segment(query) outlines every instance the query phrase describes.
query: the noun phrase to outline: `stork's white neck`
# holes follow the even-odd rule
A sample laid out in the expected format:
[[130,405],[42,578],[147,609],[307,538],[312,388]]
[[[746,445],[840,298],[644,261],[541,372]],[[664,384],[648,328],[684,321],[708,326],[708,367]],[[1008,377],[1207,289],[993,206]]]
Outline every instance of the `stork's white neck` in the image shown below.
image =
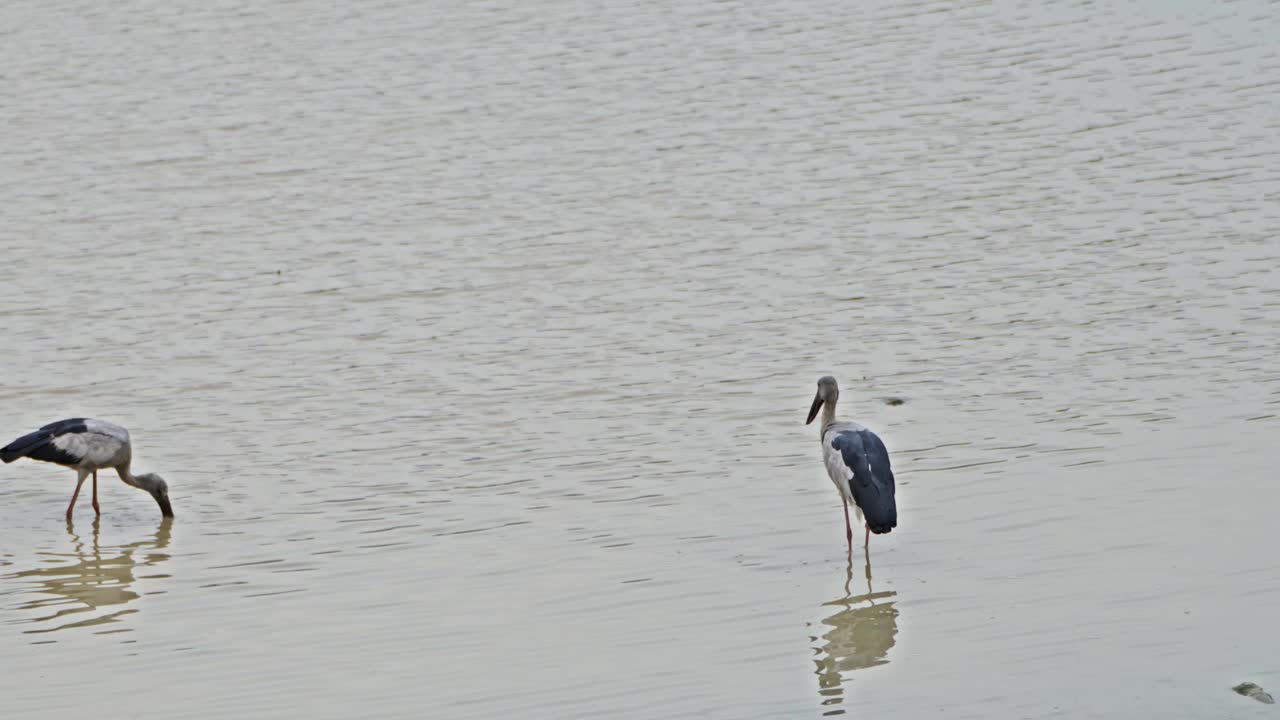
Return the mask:
[[821,422],[819,426],[819,433],[821,437],[826,427],[830,424],[835,421],[835,410],[837,398],[834,397],[824,403],[821,414]]
[[116,467],[117,472],[122,481],[131,486],[135,487],[139,487],[138,483],[130,471],[129,463],[127,462]]

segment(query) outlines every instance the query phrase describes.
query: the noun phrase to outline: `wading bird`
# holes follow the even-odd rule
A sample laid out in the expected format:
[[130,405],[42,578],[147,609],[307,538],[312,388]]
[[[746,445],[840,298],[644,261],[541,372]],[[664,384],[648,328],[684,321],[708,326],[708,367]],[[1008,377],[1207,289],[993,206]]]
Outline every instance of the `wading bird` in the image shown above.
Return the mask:
[[854,503],[860,521],[865,520],[864,548],[869,545],[869,534],[887,534],[897,525],[894,479],[887,450],[879,437],[874,432],[855,422],[839,422],[835,420],[835,408],[839,393],[835,377],[825,376],[818,380],[818,389],[805,424],[812,423],[819,411],[823,410],[820,433],[824,462],[832,481],[840,492],[844,505],[847,542],[852,546],[852,531],[847,505]]
[[0,460],[9,463],[23,457],[63,465],[76,470],[78,474],[77,486],[66,511],[66,517],[69,522],[81,487],[89,474],[93,476],[93,509],[100,515],[97,493],[97,473],[99,469],[114,468],[125,483],[149,493],[158,504],[164,517],[173,517],[166,482],[157,474],[134,475],[130,472],[131,448],[129,433],[125,428],[105,421],[83,418],[73,418],[52,423],[19,438],[0,449]]

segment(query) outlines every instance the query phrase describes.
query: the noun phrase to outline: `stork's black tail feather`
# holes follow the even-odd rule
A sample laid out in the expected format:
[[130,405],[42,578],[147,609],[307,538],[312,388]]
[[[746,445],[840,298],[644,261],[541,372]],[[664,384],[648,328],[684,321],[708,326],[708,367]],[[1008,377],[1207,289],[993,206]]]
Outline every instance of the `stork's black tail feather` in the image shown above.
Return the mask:
[[9,463],[26,456],[31,451],[49,441],[53,435],[45,431],[36,431],[17,439],[0,449],[0,462]]
[[80,462],[80,458],[61,449],[52,442],[55,437],[70,432],[85,432],[84,418],[73,418],[49,424],[33,432],[18,438],[0,449],[0,461],[7,464],[23,457],[66,465],[75,465]]
[[864,515],[863,517],[868,517],[868,525],[867,526],[873,534],[886,534],[891,532],[894,527],[896,527],[896,517],[887,521],[879,523],[871,523],[868,516]]

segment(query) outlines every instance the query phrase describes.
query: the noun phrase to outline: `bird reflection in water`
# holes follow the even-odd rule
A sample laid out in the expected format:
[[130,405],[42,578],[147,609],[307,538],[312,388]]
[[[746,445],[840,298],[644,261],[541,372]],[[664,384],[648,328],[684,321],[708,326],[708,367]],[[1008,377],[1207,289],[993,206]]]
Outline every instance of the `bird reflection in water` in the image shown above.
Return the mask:
[[[111,624],[138,610],[127,606],[140,596],[131,589],[139,569],[157,565],[170,557],[164,550],[169,545],[172,519],[164,518],[155,533],[150,538],[119,546],[101,546],[100,541],[100,520],[93,520],[91,537],[82,537],[68,521],[67,528],[73,553],[44,553],[49,560],[71,562],[10,573],[4,580],[21,582],[27,585],[21,592],[37,596],[17,606],[20,610],[40,613],[28,621],[43,626],[23,632],[33,634]],[[168,577],[157,572],[143,577]],[[98,611],[123,606],[103,614]]]
[[830,628],[820,637],[810,638],[818,643],[815,663],[822,705],[829,708],[823,716],[844,715],[845,709],[837,707],[845,701],[843,684],[847,673],[889,663],[888,652],[894,646],[898,630],[897,625],[898,610],[894,607],[896,591],[873,592],[871,585],[871,568],[868,554],[864,551],[864,572],[867,590],[866,594],[852,595],[853,563],[851,554],[847,570],[843,596],[822,606],[839,608],[838,612],[822,620],[823,629]]

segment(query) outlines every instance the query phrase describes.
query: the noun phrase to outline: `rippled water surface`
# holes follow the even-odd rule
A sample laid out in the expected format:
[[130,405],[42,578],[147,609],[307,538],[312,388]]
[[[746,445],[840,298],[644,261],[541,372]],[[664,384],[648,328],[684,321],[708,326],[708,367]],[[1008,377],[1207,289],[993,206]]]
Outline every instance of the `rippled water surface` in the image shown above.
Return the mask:
[[[75,473],[29,460],[0,467],[0,709],[5,717],[352,718],[1250,717],[1268,708],[1229,691],[1241,680],[1280,690],[1276,511],[1280,380],[1280,21],[1269,2],[1011,3],[411,3],[69,2],[11,2],[0,9],[0,308],[4,309],[0,433],[7,440],[53,419],[87,414],[130,427],[137,470],[165,474],[178,517],[162,524],[151,500],[104,472],[100,522],[84,501],[70,526],[61,517]],[[839,504],[804,416],[818,375],[842,380],[841,415],[878,429],[895,457],[900,527],[847,557]]]

